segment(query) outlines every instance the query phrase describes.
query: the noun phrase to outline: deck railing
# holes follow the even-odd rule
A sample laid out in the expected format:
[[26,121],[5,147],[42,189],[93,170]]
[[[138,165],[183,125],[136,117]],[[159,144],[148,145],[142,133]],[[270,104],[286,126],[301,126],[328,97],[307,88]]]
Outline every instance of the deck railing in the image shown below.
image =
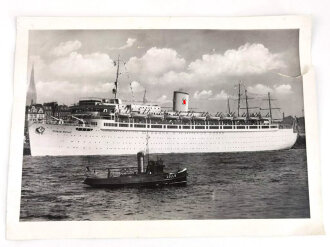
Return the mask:
[[212,125],[208,124],[186,124],[188,125],[182,124],[166,124],[154,123],[156,124],[148,123],[128,123],[118,122],[115,122],[111,123],[104,123],[104,125],[99,127],[106,129],[110,127],[127,128],[153,129],[153,130],[157,129],[178,130],[228,130],[232,129],[236,130],[257,129],[279,129],[279,125],[277,124],[245,125],[226,125],[216,124]]
[[239,124],[206,124],[208,123],[202,124],[198,124],[194,123],[188,124],[174,123],[176,124],[164,123],[132,122],[101,122],[103,121],[98,122],[99,125],[102,124],[102,126],[92,125],[88,122],[84,124],[80,123],[68,122],[62,123],[58,123],[58,121],[47,121],[43,120],[36,123],[52,124],[57,125],[63,125],[81,127],[99,127],[103,129],[107,129],[112,127],[125,128],[153,129],[153,130],[157,129],[180,130],[238,130],[269,129],[289,129],[293,127],[291,127],[279,124],[243,124],[245,125]]

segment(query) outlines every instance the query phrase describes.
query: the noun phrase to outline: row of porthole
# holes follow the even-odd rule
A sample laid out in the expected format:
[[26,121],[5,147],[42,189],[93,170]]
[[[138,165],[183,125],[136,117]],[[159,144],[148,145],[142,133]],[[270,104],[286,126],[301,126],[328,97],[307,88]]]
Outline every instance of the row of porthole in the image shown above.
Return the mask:
[[[184,148],[178,147],[177,146],[174,148],[178,149],[176,148],[181,149],[187,149],[187,147],[182,147]],[[220,145],[216,143],[208,143],[210,144],[206,144],[209,145]],[[168,145],[172,146],[174,145],[170,143],[166,143],[162,145]],[[232,146],[224,146],[224,148],[232,148]],[[203,143],[197,143],[199,144],[194,144],[197,145],[203,145]],[[265,145],[261,146],[254,146],[257,147],[265,147]],[[194,147],[189,146],[188,149],[192,148],[196,148]],[[242,146],[237,147],[236,145],[236,148],[242,148]],[[134,143],[134,145],[139,145],[138,143]],[[144,143],[140,144],[140,145],[144,145],[142,144]],[[253,147],[251,146],[253,145],[249,146],[249,147]],[[208,147],[203,147],[206,148]],[[130,144],[132,144],[131,142]]]
[[[123,148],[117,147],[119,148],[94,148],[97,150],[116,150],[133,150],[136,148]],[[174,148],[176,149],[170,148],[165,147],[157,150],[175,150],[173,151],[180,150],[187,150],[184,148]],[[203,150],[208,149],[207,147],[191,147],[190,150]],[[66,147],[68,150],[69,148],[76,149],[82,149],[80,148],[87,149],[93,149],[90,147]],[[230,150],[234,148],[235,149],[242,149],[242,147],[224,147],[225,150]],[[265,146],[251,146],[245,149],[257,148],[261,148],[261,147],[265,148]]]
[[[181,145],[198,144],[205,144],[204,142],[198,143],[185,143],[187,142],[179,143],[181,142],[173,143],[156,143],[151,141],[150,144],[176,144]],[[248,144],[255,143],[255,141],[249,141],[241,142],[237,141],[233,141],[229,143],[231,144],[236,143]],[[73,143],[73,142],[92,143],[92,141],[86,141],[72,140],[69,142]],[[131,141],[126,143],[131,144],[137,144],[135,141],[134,143]],[[208,142],[207,144],[219,144],[219,143],[212,143]],[[102,143],[114,143],[112,142],[103,142],[102,140]],[[94,140],[94,143],[101,143],[101,141],[95,142]],[[141,142],[142,144],[145,142]],[[167,137],[166,140],[168,140]],[[130,140],[132,139],[131,137]],[[208,141],[210,141],[209,139]],[[221,139],[220,141],[222,141]],[[274,143],[273,141],[272,143]]]
[[[119,139],[130,138],[128,139],[136,138],[145,139],[145,137],[130,137],[112,136],[86,136],[88,135],[83,136],[79,135],[79,137],[92,138],[115,138]],[[183,139],[187,140],[188,138],[191,139],[210,139],[210,137],[204,136],[202,137],[188,137]],[[251,137],[249,136],[240,136],[235,138],[242,139],[250,139]],[[219,137],[222,139],[230,138],[231,139],[236,137],[228,136]],[[182,137],[166,137],[166,139],[178,139],[178,138],[182,139]],[[258,137],[253,137],[255,139],[265,139],[265,137],[261,137],[256,136]],[[274,138],[282,139],[284,137],[271,137]],[[76,137],[76,135],[69,135],[72,137]],[[63,135],[57,134],[55,135],[59,135],[61,136]],[[211,138],[214,139],[216,138]]]
[[[170,143],[160,143],[163,145],[179,145],[181,146],[185,144],[177,143],[176,144]],[[144,143],[122,143],[125,144],[137,145],[141,145]],[[194,143],[194,145],[204,145],[202,144],[206,145],[204,143]],[[217,143],[209,143],[207,145],[220,145]],[[185,149],[188,147],[177,147],[177,146],[174,148]],[[232,148],[232,146],[226,146],[223,148]],[[253,146],[256,147],[263,147],[266,145],[261,145],[263,146]],[[194,147],[189,146],[188,148],[197,148],[197,147]],[[156,145],[159,143],[152,143],[152,145]],[[237,147],[236,145],[236,148],[242,148],[242,146]],[[208,148],[206,147],[198,147],[198,148]],[[235,143],[231,143],[231,145],[233,144]],[[245,143],[243,144],[247,144],[249,143]],[[236,143],[234,144],[239,144],[237,143]],[[250,146],[248,147],[253,147],[251,146]],[[117,149],[116,147],[115,149]]]
[[[254,141],[245,141],[243,142],[233,141],[230,143],[246,143],[244,144],[251,143],[255,143],[255,140],[257,139],[261,139],[261,138],[255,138]],[[191,138],[189,139],[197,140],[201,140],[205,139],[209,141],[213,140],[216,138],[209,139],[211,138]],[[172,140],[170,139],[177,140],[180,138],[166,138],[166,140]],[[176,143],[182,145],[192,144],[193,143]],[[81,142],[78,140],[71,140],[71,142]],[[154,143],[157,144],[171,144],[169,143]],[[220,141],[224,141],[222,140],[226,138],[217,139]],[[136,138],[124,138],[131,140]],[[87,141],[80,141],[85,143]],[[283,139],[279,139],[280,142]],[[239,138],[237,139],[241,139],[243,138]],[[274,139],[272,142],[274,143]],[[101,143],[101,141],[98,142],[99,143]],[[117,138],[112,138],[115,139]],[[97,143],[97,142],[93,142],[96,143]],[[105,142],[108,143],[110,142]],[[132,142],[127,142],[130,143]],[[203,143],[198,143],[201,144]],[[90,141],[89,143],[91,143]],[[111,141],[110,143],[112,143]],[[152,141],[151,143],[153,143]]]
[[[112,136],[83,136],[86,138],[103,138],[122,139],[127,139],[125,138],[132,139],[134,138],[139,139],[145,139],[145,137],[130,137]],[[206,140],[214,139],[218,139],[216,138],[211,138],[203,136],[204,137],[194,137],[184,138],[185,140],[190,139],[196,140],[201,139],[208,139]],[[171,140],[171,139],[175,140],[180,139],[184,139],[181,137],[167,137],[165,138]],[[241,137],[235,137],[238,139],[249,139],[252,137],[239,136]],[[261,137],[256,136],[258,137],[254,137],[254,140],[258,140],[259,139],[263,140],[266,138],[264,137],[259,136]],[[231,139],[235,138],[234,137],[224,136],[225,137],[220,137],[221,140],[230,138]],[[271,137],[274,138],[281,140],[283,139],[282,135],[281,137]],[[72,137],[76,137],[76,135],[69,135]],[[82,137],[80,134],[79,137]],[[60,134],[55,134],[58,135]]]
[[[165,142],[158,143],[150,141],[150,144],[176,144],[181,145],[198,144],[205,144],[205,142],[195,143],[197,142],[192,143],[182,142],[177,142],[175,143],[171,142],[163,143]],[[243,142],[239,141],[232,141],[226,144],[240,143],[245,144],[255,143],[255,141],[247,141]],[[96,142],[94,141],[86,141],[72,140],[69,142],[74,143],[72,142],[93,143],[91,142],[97,143],[101,143],[101,141]],[[136,142],[128,141],[130,142],[123,142],[125,143],[132,144],[136,144]],[[213,143],[209,142],[206,144],[222,144],[222,142],[219,143],[215,142]],[[115,143],[113,142],[106,142],[102,141],[102,143]],[[141,143],[145,143],[143,142],[138,142]],[[168,140],[167,138],[166,140]],[[208,141],[210,141],[209,139]],[[274,143],[273,141],[272,143]]]
[[[98,136],[84,135],[86,136],[78,135],[69,135],[72,137],[77,137],[75,136],[93,138],[93,137],[98,138],[100,137],[105,138],[136,138],[145,139],[145,136],[132,136],[126,137],[113,135],[109,136]],[[250,136],[240,136],[236,137],[230,136],[220,136],[220,138],[238,138],[242,139],[243,138],[249,139],[252,137]],[[195,138],[193,139],[203,138],[208,139],[213,137],[209,137],[204,135],[200,137],[185,137],[185,139],[188,138]],[[167,137],[165,138],[172,139],[183,138],[177,135],[175,136],[171,137]],[[256,139],[255,138],[263,139],[266,137],[264,136],[257,136],[252,138]],[[272,137],[275,138],[279,138],[284,136],[279,136],[281,137]],[[55,134],[58,135],[62,136],[62,134]],[[151,136],[153,136],[152,134]],[[213,138],[215,138],[214,136]]]

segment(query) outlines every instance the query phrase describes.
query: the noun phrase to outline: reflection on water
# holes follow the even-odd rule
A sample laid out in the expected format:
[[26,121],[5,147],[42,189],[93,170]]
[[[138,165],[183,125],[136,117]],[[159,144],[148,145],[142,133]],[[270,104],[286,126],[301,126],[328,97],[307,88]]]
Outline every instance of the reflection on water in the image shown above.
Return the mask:
[[157,155],[165,161],[167,170],[175,170],[180,167],[188,169],[188,183],[186,187],[141,188],[93,189],[83,184],[85,166],[89,166],[98,170],[113,166],[136,166],[136,156],[102,156],[38,157],[24,156],[23,165],[22,191],[20,221],[60,220],[139,220],[162,219],[222,219],[257,218],[304,218],[309,217],[309,203],[306,158],[306,149],[292,149],[282,151],[247,153],[199,154],[171,154]]

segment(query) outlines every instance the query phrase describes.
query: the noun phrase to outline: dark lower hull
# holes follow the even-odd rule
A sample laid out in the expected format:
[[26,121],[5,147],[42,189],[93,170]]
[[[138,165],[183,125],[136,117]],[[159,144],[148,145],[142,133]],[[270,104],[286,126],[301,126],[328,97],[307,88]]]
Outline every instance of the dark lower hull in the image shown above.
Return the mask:
[[302,149],[306,148],[306,139],[305,134],[299,134],[297,138],[297,140],[294,146],[293,145],[293,149]]
[[89,177],[84,180],[84,184],[88,185],[95,188],[108,188],[131,187],[150,187],[173,186],[185,186],[187,182],[187,173],[186,168],[176,173],[167,173],[151,175],[147,174],[125,175],[125,176],[105,178],[89,178]]

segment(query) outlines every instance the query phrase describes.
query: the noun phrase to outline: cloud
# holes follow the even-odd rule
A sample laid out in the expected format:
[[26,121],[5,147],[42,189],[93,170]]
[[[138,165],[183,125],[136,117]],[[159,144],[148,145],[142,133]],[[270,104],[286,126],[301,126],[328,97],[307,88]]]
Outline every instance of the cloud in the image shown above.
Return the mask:
[[171,71],[164,73],[162,76],[157,79],[159,80],[154,80],[152,83],[158,82],[159,84],[168,85],[185,85],[194,83],[198,81],[198,79],[192,74],[186,73],[188,72],[182,72]]
[[221,90],[221,92],[217,94],[212,97],[209,98],[209,100],[225,100],[229,97],[232,97],[223,90]]
[[39,81],[36,83],[36,87],[38,98],[38,100],[40,103],[52,101],[58,101],[59,103],[72,104],[77,102],[80,98],[87,97],[107,97],[111,96],[112,88],[114,87],[114,83],[110,83],[96,82],[92,84],[86,83],[75,83],[68,81]]
[[273,89],[265,85],[261,84],[255,84],[257,85],[247,87],[247,91],[251,93],[260,94],[267,94],[269,92],[273,92]]
[[115,67],[112,60],[107,54],[101,53],[84,54],[84,55],[80,54],[76,52],[72,52],[69,56],[61,57],[53,61],[49,66],[51,72],[55,75],[60,76],[66,78],[70,78],[77,77],[75,78],[90,77],[113,78],[115,74]]
[[121,50],[132,47],[133,45],[136,41],[136,39],[132,38],[128,38],[125,45],[124,45],[120,47],[113,47],[107,48],[110,50]]
[[[179,55],[177,51],[171,48],[162,48],[152,47],[139,57],[131,57],[126,64],[130,77],[134,81],[121,80],[121,95],[129,95],[131,90],[135,93],[144,92],[145,86],[156,85],[163,89],[171,90],[180,87],[189,88],[195,92],[192,97],[197,100],[226,100],[230,95],[224,90],[218,91],[217,87],[221,84],[230,81],[230,76],[254,75],[281,68],[285,66],[279,54],[273,54],[261,44],[246,44],[233,50],[228,50],[222,54],[206,54],[187,65],[186,60]],[[56,54],[63,54],[53,57],[53,61],[46,64],[42,61],[37,62],[43,69],[43,81],[51,81],[55,83],[45,82],[42,91],[54,91],[54,95],[64,95],[59,97],[71,99],[70,94],[82,96],[110,96],[116,71],[113,60],[106,53],[96,52],[88,54],[82,54],[76,51],[68,51],[71,43],[71,49],[78,49],[79,44],[74,47],[73,43],[66,42],[59,45]],[[271,87],[261,84],[247,87],[250,93],[265,94],[269,92],[275,92],[281,94],[288,94],[292,92],[290,85],[279,85],[275,87]],[[172,102],[166,95],[161,95],[156,101],[160,103]],[[135,39],[128,39],[126,45],[131,46],[135,43]],[[53,97],[50,93],[46,98],[50,99]],[[59,47],[62,47],[62,52],[59,52]]]
[[134,57],[129,60],[128,65],[128,70],[137,76],[139,80],[143,81],[149,84],[173,85],[177,84],[184,85],[196,85],[202,81],[208,83],[226,83],[226,80],[218,80],[221,78],[232,76],[259,75],[273,70],[277,70],[286,67],[280,54],[271,53],[268,48],[261,44],[251,44],[247,43],[235,49],[226,50],[223,54],[205,54],[199,59],[193,61],[187,65],[185,59],[180,57],[174,49],[166,48],[158,48],[154,47],[150,49],[140,58]]
[[132,81],[129,86],[130,87],[130,91],[131,90],[134,92],[142,92],[146,89],[141,85],[142,84],[136,81]]
[[126,42],[126,45],[122,45],[124,46],[117,48],[120,49],[125,49],[133,46],[133,45],[136,41],[136,39],[130,38],[128,38]]
[[184,58],[179,57],[178,53],[175,50],[167,48],[160,48],[153,47],[148,50],[143,56],[139,58],[135,57],[130,58],[127,64],[128,71],[135,74],[139,76],[143,76],[145,78],[151,78],[157,76],[162,76],[163,74],[172,70],[177,71],[184,69],[186,63]]
[[281,59],[281,55],[271,53],[264,45],[260,44],[251,44],[247,43],[241,46],[237,49],[228,50],[223,54],[206,54],[202,56],[202,59],[198,59],[189,64],[188,69],[191,73],[202,75],[205,77],[211,77],[221,75],[232,75],[255,74],[260,74],[269,71],[285,67],[284,63]]
[[58,46],[57,46],[50,50],[50,54],[57,57],[64,56],[68,54],[81,48],[82,44],[80,41],[76,40],[74,41],[61,42]]
[[166,103],[173,102],[169,99],[167,99],[169,98],[165,95],[163,95],[159,97],[156,101],[157,102],[162,103]]
[[196,91],[193,96],[194,99],[209,99],[210,97],[211,95],[212,97],[213,92],[212,94],[212,90],[203,90],[201,91]]
[[291,94],[293,93],[291,85],[287,84],[284,84],[280,85],[274,85],[275,92],[278,94],[287,95],[287,94]]

